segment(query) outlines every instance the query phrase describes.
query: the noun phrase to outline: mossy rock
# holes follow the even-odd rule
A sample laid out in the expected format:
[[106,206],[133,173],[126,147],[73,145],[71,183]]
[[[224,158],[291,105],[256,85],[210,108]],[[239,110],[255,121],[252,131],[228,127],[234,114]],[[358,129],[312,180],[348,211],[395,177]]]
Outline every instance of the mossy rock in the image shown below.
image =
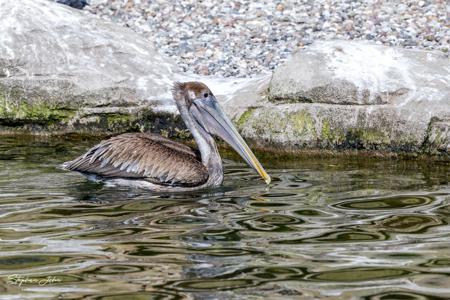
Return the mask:
[[[421,126],[415,131],[404,131],[403,127],[412,126],[396,112],[383,107],[369,113],[363,109],[350,106],[344,107],[304,104],[287,104],[283,106],[278,105],[267,107],[251,108],[240,115],[236,122],[240,131],[245,138],[256,142],[259,147],[274,148],[291,151],[299,151],[307,149],[319,149],[335,151],[347,150],[364,150],[376,152],[413,153],[421,153],[425,151],[420,147],[427,134],[426,130],[421,130]],[[442,133],[448,131],[433,129],[435,141],[439,140]]]
[[120,106],[89,107],[82,103],[92,103],[85,101],[87,97],[92,97],[96,95],[65,96],[52,94],[45,90],[25,88],[21,89],[15,85],[9,86],[0,83],[0,130],[6,132],[48,134],[58,133],[107,134],[134,131],[148,131],[160,133],[171,137],[186,138],[190,137],[180,117],[169,113],[160,112],[155,113],[149,105],[140,105],[131,101],[128,107],[119,102],[113,103]]

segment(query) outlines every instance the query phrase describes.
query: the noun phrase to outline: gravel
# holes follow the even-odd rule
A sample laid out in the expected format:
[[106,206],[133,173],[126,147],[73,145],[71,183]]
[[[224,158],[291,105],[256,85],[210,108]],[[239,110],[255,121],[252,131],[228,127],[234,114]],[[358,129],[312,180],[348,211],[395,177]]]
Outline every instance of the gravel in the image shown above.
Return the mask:
[[292,51],[302,47],[306,47],[316,40],[342,39],[355,40],[370,40],[380,44],[442,51],[448,55],[450,40],[450,4],[445,0],[416,1],[412,0],[342,0],[260,1],[206,0],[202,1],[186,0],[169,1],[165,0],[92,0],[87,10],[102,17],[124,25],[146,36],[158,49],[174,59],[184,70],[204,75],[248,77],[270,71],[285,60]]

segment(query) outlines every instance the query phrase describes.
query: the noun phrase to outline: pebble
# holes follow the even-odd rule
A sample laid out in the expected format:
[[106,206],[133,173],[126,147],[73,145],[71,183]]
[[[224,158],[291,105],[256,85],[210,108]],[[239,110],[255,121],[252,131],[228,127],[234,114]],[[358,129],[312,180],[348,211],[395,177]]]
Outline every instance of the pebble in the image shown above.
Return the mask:
[[450,22],[447,16],[447,0],[366,1],[362,0],[295,0],[276,1],[264,0],[260,1],[234,0],[176,0],[172,1],[158,0],[91,0],[87,10],[104,18],[128,27],[142,34],[158,49],[176,61],[183,70],[199,74],[226,77],[249,77],[270,71],[285,61],[293,51],[311,44],[316,40],[342,39],[369,40],[379,44],[441,51],[448,56],[450,39]]

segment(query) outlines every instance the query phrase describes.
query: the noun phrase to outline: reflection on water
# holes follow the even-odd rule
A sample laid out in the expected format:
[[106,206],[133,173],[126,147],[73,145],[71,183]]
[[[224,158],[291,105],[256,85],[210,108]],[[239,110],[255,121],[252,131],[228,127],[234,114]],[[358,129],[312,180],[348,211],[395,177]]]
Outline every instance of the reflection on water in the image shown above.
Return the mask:
[[214,190],[193,192],[186,194],[156,194],[143,190],[107,187],[99,183],[90,182],[78,174],[59,170],[56,165],[81,153],[96,141],[0,137],[0,299],[24,298],[45,299],[56,297],[75,299],[180,299],[184,298],[225,299],[271,297],[279,299],[448,299],[450,295],[450,207],[449,164],[433,162],[356,160],[333,159],[265,162],[274,181],[269,189],[251,170],[239,162],[227,160],[224,186]]

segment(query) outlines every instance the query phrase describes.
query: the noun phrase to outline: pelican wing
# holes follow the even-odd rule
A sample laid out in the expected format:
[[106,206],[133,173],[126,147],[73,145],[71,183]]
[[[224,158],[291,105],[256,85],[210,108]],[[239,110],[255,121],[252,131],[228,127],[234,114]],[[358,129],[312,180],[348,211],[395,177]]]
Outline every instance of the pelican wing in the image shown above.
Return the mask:
[[170,140],[157,135],[140,133],[126,133],[103,141],[87,151],[87,153],[73,160],[63,164],[64,168],[85,173],[99,175],[105,177],[118,178],[116,177],[148,180],[153,183],[165,185],[186,186],[195,186],[200,185],[206,181],[208,177],[208,172],[194,151],[188,146]]

